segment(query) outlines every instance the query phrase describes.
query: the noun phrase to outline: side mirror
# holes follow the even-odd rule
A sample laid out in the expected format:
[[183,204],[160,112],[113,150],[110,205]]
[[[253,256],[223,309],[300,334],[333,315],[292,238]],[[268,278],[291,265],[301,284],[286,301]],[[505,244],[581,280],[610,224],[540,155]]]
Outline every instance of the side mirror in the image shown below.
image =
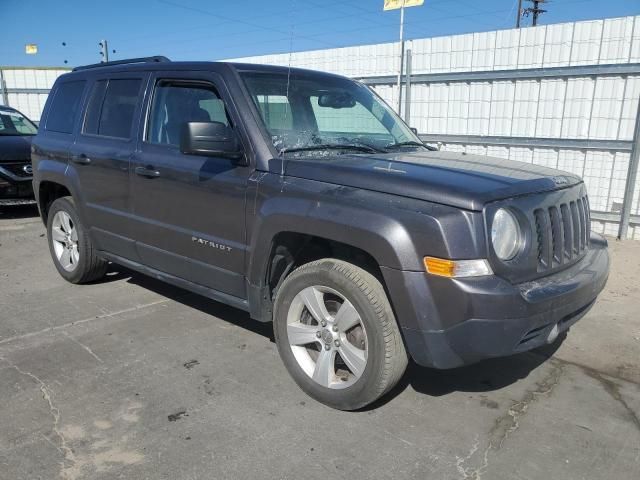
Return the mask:
[[416,135],[418,135],[418,129],[415,127],[410,127],[410,130]]
[[185,154],[222,157],[234,159],[240,159],[243,155],[238,139],[232,128],[220,122],[187,122],[182,125],[180,141],[180,151]]

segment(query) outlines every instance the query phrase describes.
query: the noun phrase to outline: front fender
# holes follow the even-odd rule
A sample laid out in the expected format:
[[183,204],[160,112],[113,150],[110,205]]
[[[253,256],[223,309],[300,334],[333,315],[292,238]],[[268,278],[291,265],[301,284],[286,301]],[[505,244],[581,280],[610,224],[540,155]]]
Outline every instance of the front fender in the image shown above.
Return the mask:
[[[424,272],[423,258],[427,255],[449,258],[483,258],[484,241],[482,217],[480,213],[374,191],[358,189],[298,178],[284,177],[274,174],[264,174],[257,183],[255,198],[247,217],[250,252],[247,264],[247,278],[250,288],[258,298],[254,299],[261,304],[266,298],[260,288],[264,286],[270,253],[276,236],[283,232],[304,234],[339,242],[367,252],[384,271],[401,271]],[[389,287],[392,303],[401,299],[393,293],[403,285],[395,285],[393,289]]]
[[379,265],[398,269],[403,267],[416,268],[417,253],[406,229],[399,221],[355,206],[315,200],[308,198],[293,198],[285,194],[274,198],[270,198],[262,203],[255,217],[250,248],[252,254],[249,261],[248,276],[251,283],[258,284],[263,277],[274,238],[280,233],[287,232],[305,234],[343,243],[360,249],[370,254]]
[[248,212],[248,233],[251,256],[248,260],[247,276],[251,283],[259,284],[262,277],[274,237],[281,232],[301,233],[340,242],[360,249],[368,253],[375,259],[379,266],[408,271],[424,271],[423,259],[426,254],[446,258],[476,258],[484,248],[481,215],[477,213],[389,194],[330,184],[310,180],[265,174],[258,183],[252,211]]

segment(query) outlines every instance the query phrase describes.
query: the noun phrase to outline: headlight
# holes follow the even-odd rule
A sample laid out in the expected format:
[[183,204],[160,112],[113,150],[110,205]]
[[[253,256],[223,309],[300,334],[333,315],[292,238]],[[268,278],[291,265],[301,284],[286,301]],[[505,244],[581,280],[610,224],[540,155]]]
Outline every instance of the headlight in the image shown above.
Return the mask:
[[514,258],[520,249],[521,243],[521,233],[519,225],[514,215],[507,209],[501,208],[495,212],[491,229],[491,238],[493,247],[496,254],[500,259],[505,261]]

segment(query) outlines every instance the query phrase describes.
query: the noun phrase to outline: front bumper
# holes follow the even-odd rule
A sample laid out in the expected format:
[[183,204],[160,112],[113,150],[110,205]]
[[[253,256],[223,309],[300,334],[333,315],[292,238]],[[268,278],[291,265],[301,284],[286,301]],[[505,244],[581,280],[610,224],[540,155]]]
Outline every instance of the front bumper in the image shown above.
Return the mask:
[[27,199],[33,199],[34,195],[33,193],[32,178],[30,175],[15,173],[24,165],[29,165],[29,163],[18,163],[8,165],[0,164],[0,200]]
[[550,342],[560,333],[565,331],[587,313],[604,287],[609,274],[609,259],[606,239],[592,233],[590,250],[580,262],[558,273],[530,282],[514,285],[496,276],[456,279],[437,277],[421,272],[411,272],[382,268],[409,353],[419,365],[445,369],[473,363],[486,358],[504,356],[532,349]]

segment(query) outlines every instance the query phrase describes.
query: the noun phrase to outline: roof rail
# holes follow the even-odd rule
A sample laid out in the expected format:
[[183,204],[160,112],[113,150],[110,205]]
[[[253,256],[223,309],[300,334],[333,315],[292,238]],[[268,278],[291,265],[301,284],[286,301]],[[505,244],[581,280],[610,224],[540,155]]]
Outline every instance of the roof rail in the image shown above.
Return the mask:
[[73,71],[77,71],[109,66],[129,64],[144,63],[170,62],[170,59],[164,56],[151,56],[149,57],[144,57],[127,59],[114,61],[104,62],[80,66],[73,68]]

